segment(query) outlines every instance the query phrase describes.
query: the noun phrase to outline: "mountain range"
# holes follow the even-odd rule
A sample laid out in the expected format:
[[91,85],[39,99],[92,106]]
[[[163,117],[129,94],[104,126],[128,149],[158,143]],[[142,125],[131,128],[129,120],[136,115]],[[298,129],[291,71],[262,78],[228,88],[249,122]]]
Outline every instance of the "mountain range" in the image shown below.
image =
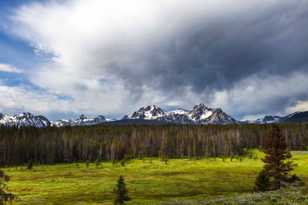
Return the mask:
[[224,112],[220,109],[216,109],[210,108],[203,104],[195,105],[192,110],[178,109],[171,111],[165,111],[159,107],[155,105],[148,106],[140,108],[139,110],[128,116],[125,116],[124,119],[154,120],[167,123],[184,124],[229,124],[236,123],[236,120]]
[[278,123],[301,122],[308,122],[308,111],[304,112],[296,112],[286,116],[266,116],[260,119],[249,121],[238,121],[236,120],[219,108],[212,108],[208,107],[204,104],[195,105],[191,110],[189,110],[180,108],[175,110],[166,111],[156,105],[151,105],[143,107],[128,115],[126,115],[121,119],[115,120],[111,120],[102,115],[92,118],[88,118],[84,115],[82,115],[77,119],[74,120],[70,119],[69,120],[65,119],[54,121],[50,121],[45,117],[41,115],[36,116],[30,113],[24,113],[13,115],[8,115],[0,113],[0,126],[11,127],[24,127],[29,126],[41,128],[52,126],[56,127],[71,126],[87,126],[101,124],[174,124],[191,124],[200,125],[217,124],[221,125],[232,124],[263,124]]

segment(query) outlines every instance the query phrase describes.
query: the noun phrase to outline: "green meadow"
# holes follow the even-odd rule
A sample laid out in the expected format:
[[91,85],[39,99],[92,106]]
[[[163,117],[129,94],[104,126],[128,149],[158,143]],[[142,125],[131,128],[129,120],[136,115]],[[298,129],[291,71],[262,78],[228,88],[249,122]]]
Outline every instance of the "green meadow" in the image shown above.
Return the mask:
[[124,166],[110,162],[102,162],[100,166],[90,162],[88,168],[86,163],[81,163],[50,165],[34,165],[33,170],[28,170],[24,167],[8,167],[3,170],[12,178],[8,184],[9,191],[13,192],[17,197],[13,204],[20,205],[69,205],[73,204],[82,205],[112,205],[114,196],[113,191],[117,180],[120,175],[124,175],[131,201],[127,203],[133,205],[158,204],[164,204],[168,205],[175,204],[189,205],[200,204],[308,204],[308,152],[293,152],[293,159],[297,166],[294,172],[304,180],[306,185],[300,188],[291,188],[284,190],[262,194],[252,193],[255,179],[262,166],[262,153],[254,151],[253,156],[233,159],[227,158],[181,159],[170,159],[167,164],[156,158],[149,158],[130,161]]

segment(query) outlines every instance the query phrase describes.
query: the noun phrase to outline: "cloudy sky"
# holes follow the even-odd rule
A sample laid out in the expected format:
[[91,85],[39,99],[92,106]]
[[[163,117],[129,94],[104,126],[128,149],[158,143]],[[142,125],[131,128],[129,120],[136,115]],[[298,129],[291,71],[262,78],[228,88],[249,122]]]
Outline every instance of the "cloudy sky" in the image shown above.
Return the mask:
[[134,0],[2,0],[0,6],[0,112],[11,113],[26,111],[43,114],[51,118],[73,117],[82,113],[89,115],[103,114],[112,117],[118,117],[130,112],[143,105],[157,104],[166,109],[180,107],[189,108],[201,102],[213,107],[219,107],[238,119],[249,119],[268,114],[285,114],[296,111],[308,110],[308,0]]

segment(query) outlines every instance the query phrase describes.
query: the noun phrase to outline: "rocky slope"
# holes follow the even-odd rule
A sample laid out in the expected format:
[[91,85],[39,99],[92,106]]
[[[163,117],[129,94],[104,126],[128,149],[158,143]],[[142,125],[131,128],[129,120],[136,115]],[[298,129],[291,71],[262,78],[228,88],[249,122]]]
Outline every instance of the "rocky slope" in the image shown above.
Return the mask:
[[179,109],[171,111],[165,111],[159,107],[155,105],[145,106],[134,112],[130,115],[124,117],[125,120],[129,119],[150,120],[156,120],[164,122],[179,124],[230,124],[238,122],[220,109],[210,108],[203,104],[200,104],[193,107],[192,110]]
[[167,123],[178,124],[234,124],[238,123],[245,124],[262,124],[281,123],[304,122],[308,122],[308,112],[296,112],[283,117],[277,116],[272,116],[268,115],[263,118],[252,121],[246,121],[244,122],[236,120],[227,114],[220,108],[210,108],[203,104],[195,105],[195,106],[190,110],[180,108],[172,111],[166,111],[156,105],[145,106],[141,108],[129,115],[124,116],[121,120],[111,120],[107,119],[102,115],[93,118],[89,118],[82,114],[78,119],[72,120],[68,120],[64,119],[51,122],[45,117],[40,115],[36,116],[30,113],[24,113],[13,115],[8,115],[0,113],[0,126],[11,127],[24,127],[28,126],[42,128],[52,126],[56,127],[71,126],[87,126],[101,124],[120,124],[118,125],[127,124],[163,124]]
[[99,124],[106,122],[107,122],[107,120],[104,116],[100,115],[94,118],[88,118],[84,115],[81,115],[78,119],[72,120],[65,120],[65,119],[52,122],[52,124],[51,125],[56,127],[71,126],[87,126]]
[[306,112],[296,112],[291,114],[284,117],[283,117],[281,121],[284,122],[308,122],[308,111],[304,111]]
[[50,122],[46,117],[40,115],[36,116],[30,113],[24,113],[13,115],[7,115],[0,113],[0,126],[11,127],[24,127],[29,126],[41,128],[50,126],[51,123]]
[[297,112],[284,116],[265,116],[264,118],[258,119],[257,120],[252,122],[252,123],[261,124],[281,123],[290,123],[294,122],[298,123],[303,122],[308,122],[308,111],[303,111],[305,112]]

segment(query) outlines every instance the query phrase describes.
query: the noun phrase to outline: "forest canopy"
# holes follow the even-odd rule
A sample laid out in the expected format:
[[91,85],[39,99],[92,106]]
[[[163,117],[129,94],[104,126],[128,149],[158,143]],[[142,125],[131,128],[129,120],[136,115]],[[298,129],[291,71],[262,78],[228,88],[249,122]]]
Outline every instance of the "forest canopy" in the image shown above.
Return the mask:
[[[60,128],[52,127],[39,129],[30,127],[20,128],[0,128],[0,161],[1,165],[15,165],[24,164],[30,161],[36,163],[47,164],[84,161],[108,160],[117,161],[126,158],[160,157],[163,158],[192,158],[211,157],[240,156],[249,148],[263,148],[265,139],[272,127],[271,125],[96,125],[98,126],[72,127],[64,127]],[[308,144],[308,124],[282,124],[280,127],[290,150],[304,150]]]

